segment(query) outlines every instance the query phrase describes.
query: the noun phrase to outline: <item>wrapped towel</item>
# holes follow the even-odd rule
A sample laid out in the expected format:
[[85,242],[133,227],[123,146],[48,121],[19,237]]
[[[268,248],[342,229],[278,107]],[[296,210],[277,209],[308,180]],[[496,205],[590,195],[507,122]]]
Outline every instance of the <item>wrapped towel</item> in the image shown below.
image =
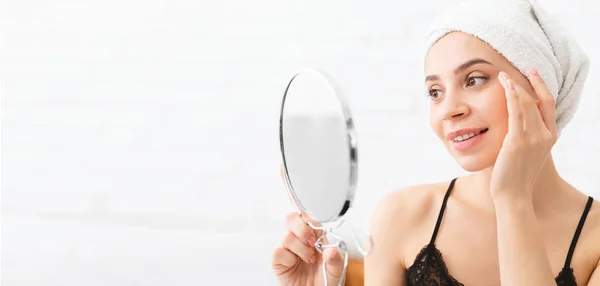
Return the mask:
[[444,12],[436,18],[432,24],[425,40],[425,56],[434,43],[449,32],[458,31],[472,35],[484,41],[494,48],[527,77],[529,68],[535,67],[556,99],[557,133],[559,133],[572,118],[578,106],[580,97],[589,69],[589,59],[561,23],[552,17],[538,4],[532,1],[524,0],[465,0]]

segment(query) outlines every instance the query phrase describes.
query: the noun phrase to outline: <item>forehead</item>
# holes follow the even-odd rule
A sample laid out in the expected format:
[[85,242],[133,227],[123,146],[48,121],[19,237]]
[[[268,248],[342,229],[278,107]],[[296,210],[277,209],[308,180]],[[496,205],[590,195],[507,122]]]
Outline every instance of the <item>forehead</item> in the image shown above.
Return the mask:
[[453,32],[444,36],[433,45],[427,55],[425,63],[425,70],[426,74],[440,74],[450,72],[463,63],[474,58],[481,58],[495,64],[502,61],[501,56],[489,45],[483,41],[471,35],[460,32]]

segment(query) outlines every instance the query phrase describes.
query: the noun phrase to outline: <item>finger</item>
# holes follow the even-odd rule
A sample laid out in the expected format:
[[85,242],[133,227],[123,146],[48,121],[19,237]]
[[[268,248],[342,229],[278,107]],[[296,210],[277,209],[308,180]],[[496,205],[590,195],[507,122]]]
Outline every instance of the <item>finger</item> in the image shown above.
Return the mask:
[[509,132],[515,132],[519,133],[522,132],[523,126],[523,117],[524,117],[520,102],[519,101],[519,96],[514,87],[514,83],[513,83],[505,72],[500,72],[499,77],[500,82],[505,90],[505,94],[507,102],[508,118],[508,124]]
[[286,228],[293,233],[304,243],[308,246],[313,247],[316,242],[316,235],[314,230],[303,220],[298,213],[289,213],[286,219]]
[[321,237],[323,234],[324,233],[323,230],[317,228],[322,228],[322,224],[316,221],[311,218],[304,212],[302,212],[301,218],[305,223],[314,233],[317,238]]
[[309,216],[304,210],[300,210],[300,212],[299,216],[306,226],[310,228],[313,232],[316,238],[318,238],[323,235],[323,230],[314,228],[321,228],[322,224],[316,221]]
[[284,266],[287,268],[294,266],[298,262],[299,258],[298,256],[297,256],[287,249],[283,248],[278,248],[273,253],[272,262],[274,269],[278,266]]
[[554,134],[556,134],[556,123],[555,106],[556,102],[554,97],[543,80],[539,75],[535,68],[530,68],[530,82],[540,101],[540,109],[542,117],[546,127]]
[[312,263],[316,261],[316,251],[313,247],[309,247],[291,232],[288,232],[284,239],[283,243],[283,247],[288,250],[292,253],[300,257],[304,262],[308,263]]
[[323,254],[323,258],[326,263],[326,268],[327,274],[335,278],[341,278],[343,270],[344,263],[344,259],[337,248],[329,248],[324,250]]
[[546,127],[539,109],[537,106],[535,98],[529,93],[520,85],[514,82],[516,91],[519,95],[519,98],[522,109],[524,113],[524,118],[523,127],[525,132],[538,131],[545,130]]

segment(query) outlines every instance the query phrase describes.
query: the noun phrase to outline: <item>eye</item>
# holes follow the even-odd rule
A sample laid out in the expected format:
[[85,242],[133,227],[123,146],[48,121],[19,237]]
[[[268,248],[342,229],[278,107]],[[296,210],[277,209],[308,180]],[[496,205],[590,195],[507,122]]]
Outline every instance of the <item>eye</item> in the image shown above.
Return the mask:
[[467,78],[466,82],[467,86],[472,86],[485,82],[488,78],[489,77],[481,76],[471,76]]
[[442,94],[442,91],[438,89],[429,89],[428,95],[431,99],[435,99],[439,98]]

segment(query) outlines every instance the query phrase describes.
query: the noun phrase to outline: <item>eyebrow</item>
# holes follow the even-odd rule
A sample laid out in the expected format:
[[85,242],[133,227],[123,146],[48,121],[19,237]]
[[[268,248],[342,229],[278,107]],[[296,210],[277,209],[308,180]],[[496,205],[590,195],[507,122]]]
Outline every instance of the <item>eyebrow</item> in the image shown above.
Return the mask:
[[[483,59],[479,58],[474,58],[460,65],[454,70],[454,74],[457,74],[465,70],[474,65],[479,64],[485,64],[492,65],[491,63]],[[425,79],[426,83],[427,81],[440,80],[439,76],[435,75],[428,75]]]

